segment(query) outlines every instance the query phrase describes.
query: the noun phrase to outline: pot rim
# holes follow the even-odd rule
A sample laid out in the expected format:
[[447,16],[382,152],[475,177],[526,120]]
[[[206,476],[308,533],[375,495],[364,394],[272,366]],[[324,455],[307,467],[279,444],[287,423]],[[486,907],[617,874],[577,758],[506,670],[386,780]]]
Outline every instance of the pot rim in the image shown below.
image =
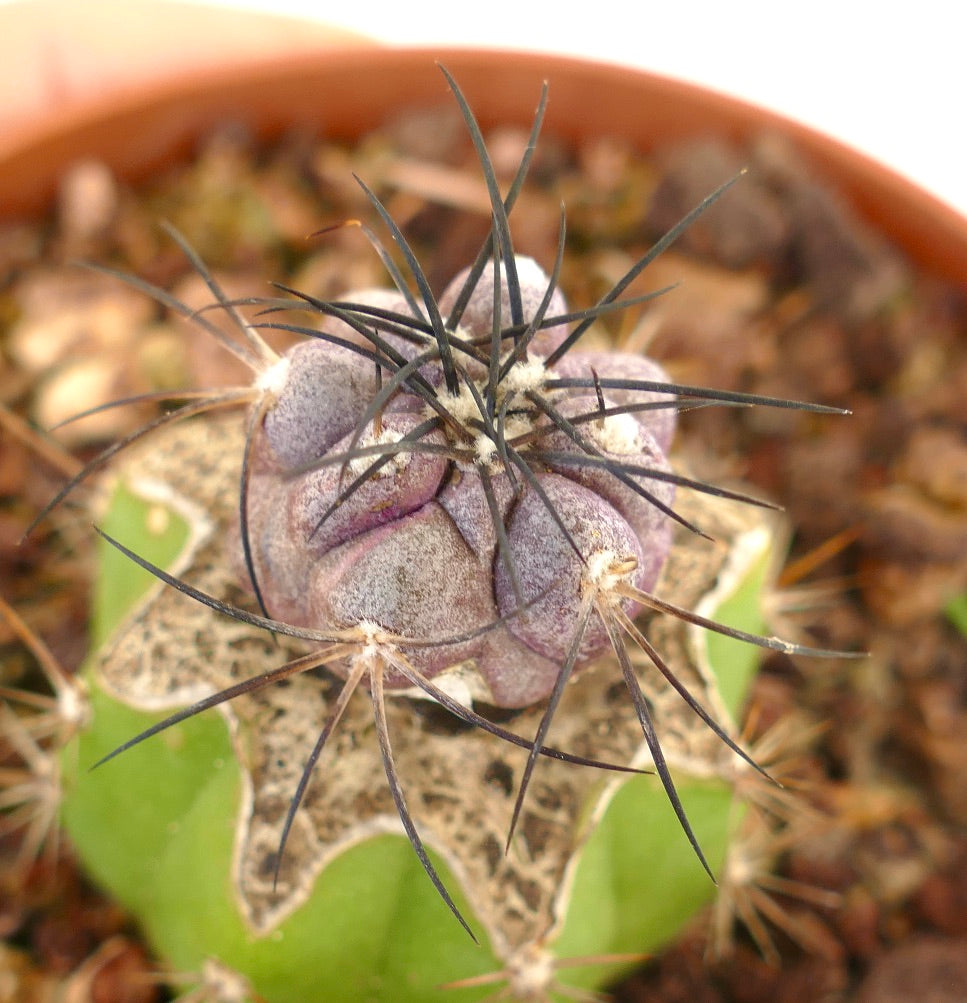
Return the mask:
[[73,161],[101,158],[125,181],[137,181],[173,160],[186,159],[199,137],[227,119],[245,123],[264,139],[296,126],[316,126],[335,138],[349,139],[380,124],[394,108],[445,101],[447,87],[435,63],[445,64],[459,82],[482,124],[530,124],[543,80],[551,83],[545,129],[571,141],[593,135],[618,135],[645,152],[664,144],[705,135],[741,142],[769,130],[785,135],[824,181],[834,186],[859,212],[921,265],[967,289],[967,218],[898,173],[853,148],[776,113],[708,89],[641,70],[568,56],[529,52],[463,49],[348,47],[223,65],[92,99],[0,137],[0,218],[34,217],[52,203],[62,171]]

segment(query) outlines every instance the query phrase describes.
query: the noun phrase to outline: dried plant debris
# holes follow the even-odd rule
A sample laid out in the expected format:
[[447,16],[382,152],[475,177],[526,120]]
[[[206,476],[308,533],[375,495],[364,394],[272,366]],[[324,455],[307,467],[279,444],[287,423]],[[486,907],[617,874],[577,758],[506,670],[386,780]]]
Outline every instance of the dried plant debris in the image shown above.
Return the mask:
[[11,853],[0,858],[0,882],[6,891],[27,882],[37,861],[44,855],[50,865],[57,856],[61,794],[60,756],[65,746],[88,721],[86,697],[82,683],[65,672],[47,646],[4,599],[0,596],[0,616],[34,658],[46,680],[48,692],[39,692],[35,689],[0,685],[0,817],[0,838],[11,844]]
[[[538,754],[545,745],[599,765],[672,768],[659,779],[675,801],[674,773],[718,776],[758,793],[766,821],[733,844],[715,938],[731,946],[730,908],[773,960],[790,952],[786,934],[831,957],[810,914],[787,923],[769,895],[795,894],[825,915],[836,909],[814,860],[787,878],[770,874],[811,843],[786,819],[786,795],[731,751],[732,709],[691,626],[666,615],[668,603],[708,618],[702,601],[728,573],[728,552],[771,532],[769,512],[704,493],[741,475],[791,510],[800,554],[842,533],[844,545],[827,551],[835,602],[801,632],[784,606],[783,631],[826,649],[879,649],[863,675],[830,660],[798,687],[817,715],[860,723],[821,739],[844,774],[861,783],[890,730],[871,698],[887,672],[934,724],[904,722],[894,734],[938,776],[942,795],[957,808],[956,784],[944,782],[964,714],[935,727],[938,688],[950,694],[956,662],[928,623],[967,582],[951,548],[960,512],[955,476],[936,479],[965,433],[955,387],[967,372],[960,305],[945,289],[918,280],[772,137],[739,154],[720,144],[667,151],[651,164],[611,140],[591,140],[579,155],[510,129],[462,147],[452,130],[443,155],[414,146],[399,127],[348,150],[295,138],[255,158],[243,134],[226,130],[188,170],[140,201],[89,168],[77,185],[98,182],[98,219],[62,227],[42,273],[13,239],[0,247],[14,265],[2,315],[11,320],[4,347],[38,380],[33,412],[49,423],[71,413],[79,385],[95,412],[58,433],[79,444],[115,441],[75,482],[102,468],[179,509],[196,532],[174,574],[186,590],[230,604],[234,621],[169,590],[157,591],[104,650],[103,681],[113,693],[143,708],[221,707],[245,776],[233,876],[247,922],[264,932],[298,908],[323,864],[356,839],[403,824],[432,877],[423,842],[463,885],[481,883],[471,926],[496,944],[508,969],[567,912],[569,833],[588,798],[620,784],[621,775]],[[524,709],[491,730],[451,734],[404,696],[419,690],[474,721],[471,700]],[[416,575],[429,600],[402,605],[373,585],[389,566]],[[748,404],[812,399],[858,412],[846,422]],[[117,277],[66,268],[78,251],[136,279],[112,302]],[[158,400],[182,402],[155,421],[129,464],[118,460]],[[70,347],[70,365],[38,360],[47,332]],[[70,490],[56,526],[84,548]],[[328,230],[307,248],[304,234],[346,216],[376,222]],[[712,205],[701,200],[745,166],[749,174]],[[556,563],[531,562],[535,540],[555,542]],[[265,689],[244,680],[294,658]],[[444,550],[453,576],[441,582],[427,553]],[[307,547],[278,544],[280,523],[303,535]],[[327,376],[329,411],[305,391]],[[771,667],[786,674],[788,645],[776,644]],[[382,782],[353,790],[353,765]],[[27,294],[44,280],[64,298]],[[567,253],[558,202],[568,200]],[[203,413],[247,407],[246,419]],[[128,408],[100,407],[120,396],[137,401]],[[297,629],[266,632],[267,617]],[[311,413],[320,434],[300,436]],[[381,291],[387,266],[398,288]],[[524,684],[506,668],[525,663]],[[159,216],[178,227],[158,236]],[[932,434],[911,432],[926,417]]]

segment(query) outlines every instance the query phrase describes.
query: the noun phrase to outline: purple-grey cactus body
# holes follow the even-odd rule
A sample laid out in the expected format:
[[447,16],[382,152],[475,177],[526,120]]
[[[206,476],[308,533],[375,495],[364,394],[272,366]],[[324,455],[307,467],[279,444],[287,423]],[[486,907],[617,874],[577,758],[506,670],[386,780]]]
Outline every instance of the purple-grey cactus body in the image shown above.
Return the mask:
[[[495,619],[487,576],[445,511],[433,500],[415,512],[382,527],[359,535],[356,539],[329,552],[314,565],[309,582],[309,611],[314,623],[345,628],[368,622],[415,641],[452,637],[488,627]],[[468,641],[408,650],[409,659],[429,676],[476,654],[483,644],[478,637]],[[387,685],[402,684],[389,675]]]
[[[489,340],[495,334],[493,263],[485,268],[452,335],[450,364],[419,317],[409,337],[400,336],[399,324],[360,313],[397,355],[376,374],[379,344],[371,339],[366,354],[325,340],[298,345],[280,363],[286,379],[268,408],[255,455],[262,458],[252,479],[248,512],[255,574],[270,615],[316,629],[377,628],[396,636],[409,664],[429,679],[458,667],[474,676],[471,695],[500,706],[521,707],[548,697],[573,646],[577,668],[601,654],[610,644],[603,619],[594,612],[594,591],[619,581],[645,591],[653,586],[670,547],[673,487],[666,455],[675,424],[674,397],[663,393],[600,386],[601,379],[668,382],[663,370],[649,360],[619,353],[569,351],[551,368],[544,362],[569,333],[552,319],[568,311],[564,299],[532,259],[517,258],[524,326],[534,320],[546,299],[547,326],[539,327],[525,350],[515,351],[511,298],[502,280],[499,326],[501,372],[494,373]],[[373,290],[345,296],[345,301],[413,317],[401,293]],[[431,360],[387,396],[376,417],[366,410],[401,364],[419,355]],[[444,320],[458,300],[467,272],[453,280],[438,304]],[[323,330],[365,347],[365,337],[338,318]],[[658,410],[600,413],[648,401],[670,404]],[[388,689],[413,687],[402,673],[389,670],[384,681]],[[639,608],[632,598],[618,600],[630,616]],[[562,377],[584,385],[556,387]]]
[[[530,648],[559,663],[566,658],[580,619],[581,607],[598,577],[617,561],[635,561],[634,585],[639,585],[642,548],[631,527],[605,499],[568,478],[552,473],[538,475],[543,498],[534,491],[526,492],[514,510],[507,529],[523,601],[531,604],[509,622],[509,629]],[[584,662],[599,655],[608,645],[606,629],[598,617],[592,617],[583,633],[577,661]],[[522,605],[514,594],[506,562],[498,562],[494,575],[499,609],[506,616]],[[571,538],[569,540],[550,515],[546,502],[550,502]]]
[[[659,364],[648,357],[621,352],[583,351],[569,352],[554,365],[554,375],[560,378],[592,378],[596,374],[599,379],[617,379],[659,383],[670,383],[669,376]],[[662,407],[634,412],[634,418],[654,436],[662,452],[667,453],[671,445],[676,425],[677,412],[671,407]],[[655,391],[633,390],[609,387],[604,392],[610,403],[619,406],[650,403],[659,404],[675,400],[672,395]]]
[[[294,538],[304,542],[311,557],[320,557],[331,549],[383,524],[397,520],[419,508],[434,498],[446,471],[447,463],[442,455],[402,451],[380,470],[362,482],[351,504],[339,505],[323,520],[330,506],[335,503],[348,480],[365,471],[371,461],[367,459],[355,460],[345,472],[339,463],[323,467],[299,477],[288,494],[287,528]],[[363,445],[377,440],[388,445],[399,441],[419,424],[420,418],[405,412],[391,412],[384,415],[381,430],[377,434],[371,423],[360,440]],[[347,435],[335,445],[333,452],[337,454],[349,449],[351,436]],[[441,432],[429,434],[424,441],[442,446],[446,443]]]
[[[468,301],[460,321],[460,326],[474,338],[489,339],[493,332],[494,310],[494,267],[491,261],[485,267]],[[529,257],[517,256],[515,260],[521,289],[521,303],[524,321],[528,322],[536,316],[547,289],[548,279],[537,263]],[[538,330],[530,344],[532,353],[546,358],[567,337],[568,329],[565,324]],[[470,270],[468,268],[459,273],[450,283],[440,298],[440,312],[446,318],[456,303]],[[513,322],[510,297],[506,281],[501,277],[499,325],[506,330]],[[565,315],[567,308],[565,300],[559,289],[554,289],[544,316],[551,317]]]
[[264,445],[270,446],[270,454],[282,469],[289,470],[310,462],[325,453],[340,438],[351,431],[375,392],[375,369],[360,355],[322,341],[306,341],[289,351],[280,365],[284,368],[284,385],[264,420]]

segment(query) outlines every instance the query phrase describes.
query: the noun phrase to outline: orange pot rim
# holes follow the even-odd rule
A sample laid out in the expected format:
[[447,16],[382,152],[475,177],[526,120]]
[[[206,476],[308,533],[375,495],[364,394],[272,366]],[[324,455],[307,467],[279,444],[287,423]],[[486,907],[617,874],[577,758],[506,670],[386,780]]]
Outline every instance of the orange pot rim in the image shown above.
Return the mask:
[[382,123],[396,109],[446,101],[446,84],[435,63],[444,64],[460,83],[482,124],[530,124],[543,80],[551,84],[545,131],[572,141],[610,134],[625,138],[644,153],[666,144],[708,135],[742,143],[766,131],[788,136],[817,176],[843,194],[861,214],[919,264],[967,289],[967,218],[899,174],[849,146],[773,112],[705,88],[636,69],[560,55],[468,49],[387,48],[375,47],[340,48],[308,54],[223,65],[93,99],[0,137],[0,216],[10,219],[36,216],[52,203],[61,174],[73,162],[96,157],[127,181],[136,181],[174,161],[186,158],[200,137],[226,119],[243,122],[264,139],[298,126],[317,128],[336,138],[351,139]]

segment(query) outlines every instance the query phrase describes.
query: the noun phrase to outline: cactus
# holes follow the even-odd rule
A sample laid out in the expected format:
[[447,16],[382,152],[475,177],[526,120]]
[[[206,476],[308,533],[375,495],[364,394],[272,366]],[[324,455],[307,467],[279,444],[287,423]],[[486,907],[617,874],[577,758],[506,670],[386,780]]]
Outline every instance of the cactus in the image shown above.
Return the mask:
[[[95,633],[103,645],[89,667],[94,723],[70,761],[111,765],[70,781],[64,819],[90,869],[139,917],[159,951],[186,971],[212,958],[240,971],[266,999],[426,999],[433,985],[464,981],[467,999],[479,988],[471,977],[504,970],[516,994],[548,992],[554,980],[593,987],[620,968],[614,952],[647,950],[669,937],[710,893],[732,826],[732,783],[739,772],[760,769],[730,736],[754,662],[710,649],[693,634],[799,654],[811,650],[759,634],[758,597],[771,550],[770,505],[690,477],[668,459],[678,409],[719,404],[835,409],[673,383],[651,359],[582,349],[580,339],[597,317],[658,294],[621,299],[628,285],[727,185],[723,186],[652,248],[593,309],[570,314],[557,283],[564,250],[564,221],[551,275],[514,251],[508,217],[529,165],[528,155],[503,195],[472,112],[449,75],[491,195],[493,227],[476,260],[436,299],[415,256],[377,196],[362,188],[402,254],[417,294],[373,236],[396,287],[324,302],[290,289],[261,302],[258,324],[246,320],[183,241],[182,246],[242,335],[236,342],[162,290],[129,280],[210,331],[253,370],[253,383],[214,395],[202,393],[102,454],[54,499],[150,433],[150,441],[122,466],[100,530],[104,539]],[[692,609],[702,596],[730,592],[736,611],[730,626]],[[307,338],[280,356],[262,340],[259,327],[283,328]],[[519,712],[510,729],[473,709],[474,702]],[[598,968],[556,968],[551,962],[595,954],[613,958]],[[449,711],[445,722],[415,708],[414,694]],[[721,541],[695,568],[694,547],[704,536]],[[215,413],[234,404],[248,407],[245,425]],[[169,586],[130,604],[153,576]],[[747,503],[747,507],[709,505],[710,495]],[[370,712],[353,696],[361,684],[370,694]]]

